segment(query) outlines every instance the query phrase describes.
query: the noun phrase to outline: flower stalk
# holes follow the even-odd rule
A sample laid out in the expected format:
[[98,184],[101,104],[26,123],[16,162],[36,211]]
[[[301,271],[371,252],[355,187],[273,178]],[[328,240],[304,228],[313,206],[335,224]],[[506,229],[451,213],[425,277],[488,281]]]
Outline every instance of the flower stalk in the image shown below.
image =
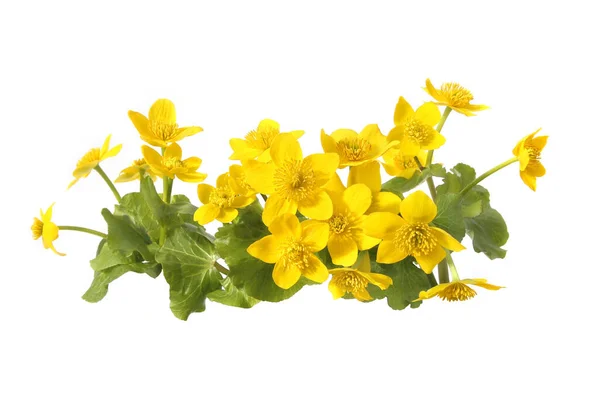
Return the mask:
[[106,240],[107,236],[107,235],[101,232],[91,229],[77,226],[59,225],[61,226],[57,226],[59,230],[65,230],[76,231],[86,233],[100,237]]
[[462,196],[479,183],[489,176],[502,169],[509,165],[510,165],[518,161],[518,157],[514,157],[492,168],[481,175],[474,180],[465,187],[459,194],[459,196]]
[[122,199],[118,191],[112,182],[100,166],[101,165],[97,165],[94,169],[103,179],[109,187],[116,199],[118,203],[120,203]]

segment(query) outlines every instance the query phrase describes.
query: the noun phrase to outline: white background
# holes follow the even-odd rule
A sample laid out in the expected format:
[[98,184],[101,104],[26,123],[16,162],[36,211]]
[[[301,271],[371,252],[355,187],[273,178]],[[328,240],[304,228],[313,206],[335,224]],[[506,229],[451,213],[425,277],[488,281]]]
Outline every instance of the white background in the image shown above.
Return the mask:
[[[157,2],[2,1],[0,5],[1,212],[0,339],[0,399],[94,399],[255,398],[259,399],[334,398],[597,398],[598,318],[598,217],[595,187],[598,141],[598,25],[591,2],[361,2]],[[360,130],[366,123],[378,123],[386,134],[392,126],[394,105],[401,94],[416,106],[429,98],[421,88],[429,76],[437,87],[443,81],[456,81],[473,90],[475,101],[493,107],[473,119],[452,113],[443,131],[448,141],[435,157],[449,167],[462,160],[481,172],[511,157],[512,146],[523,136],[540,127],[551,137],[542,158],[549,174],[540,180],[535,194],[519,180],[516,164],[485,181],[495,207],[503,213],[511,232],[507,259],[491,261],[470,251],[455,256],[462,277],[484,277],[507,288],[498,292],[481,291],[473,301],[453,305],[432,299],[417,310],[393,311],[383,302],[332,301],[325,285],[308,287],[284,304],[262,303],[249,311],[209,304],[207,311],[182,322],[170,315],[167,283],[133,274],[113,283],[105,300],[91,305],[79,299],[93,278],[88,262],[98,242],[93,236],[63,231],[55,246],[69,255],[61,259],[31,240],[29,228],[39,209],[56,201],[54,222],[105,229],[99,209],[113,206],[113,197],[96,174],[65,191],[76,162],[89,148],[99,146],[109,132],[124,148],[120,156],[102,164],[111,177],[140,155],[140,141],[126,114],[129,108],[145,113],[156,98],[167,97],[176,103],[180,125],[201,125],[205,131],[182,142],[185,156],[200,155],[210,184],[228,166],[229,138],[242,136],[264,118],[279,120],[284,130],[305,129],[301,142],[307,154],[320,151],[319,131],[346,127]],[[173,192],[189,194],[197,205],[194,185],[177,182]],[[118,186],[122,193],[136,188],[136,184]]]

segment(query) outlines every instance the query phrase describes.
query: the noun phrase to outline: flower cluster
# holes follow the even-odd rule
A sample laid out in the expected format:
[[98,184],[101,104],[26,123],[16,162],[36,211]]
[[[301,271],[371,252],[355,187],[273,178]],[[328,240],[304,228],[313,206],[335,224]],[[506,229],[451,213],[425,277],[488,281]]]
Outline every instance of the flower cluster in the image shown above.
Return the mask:
[[[385,136],[377,124],[369,124],[359,131],[345,128],[319,133],[323,153],[306,155],[301,146],[304,130],[282,131],[278,122],[266,118],[242,138],[230,139],[232,164],[210,184],[204,183],[208,174],[199,171],[203,160],[195,156],[184,158],[181,141],[204,130],[197,126],[179,127],[174,104],[168,99],[159,99],[151,107],[147,115],[130,110],[129,117],[144,143],[140,158],[121,171],[115,182],[139,181],[139,190],[122,196],[99,164],[120,152],[121,145],[110,148],[110,134],[101,148],[90,149],[77,164],[70,186],[96,171],[108,185],[117,202],[114,211],[102,210],[109,233],[76,226],[56,225],[52,222],[52,206],[32,224],[33,239],[42,238],[44,246],[59,254],[53,243],[62,231],[78,231],[102,237],[96,258],[91,261],[95,279],[83,299],[94,302],[105,297],[110,282],[127,272],[144,273],[154,278],[162,273],[170,286],[171,308],[176,316],[186,320],[191,313],[204,311],[206,299],[228,305],[248,308],[260,301],[281,301],[292,296],[305,285],[329,281],[328,288],[334,298],[353,298],[363,302],[386,298],[391,308],[417,307],[422,300],[438,297],[448,301],[464,301],[477,294],[468,284],[491,290],[501,289],[481,278],[461,280],[451,254],[467,249],[464,239],[468,233],[474,250],[494,259],[504,257],[508,233],[502,216],[491,206],[489,193],[479,182],[506,166],[517,163],[522,181],[536,191],[536,179],[546,174],[540,158],[548,136],[537,136],[538,130],[519,141],[513,151],[513,157],[480,175],[463,162],[449,169],[433,161],[434,151],[447,144],[446,134],[441,130],[452,111],[469,117],[489,107],[472,104],[473,94],[457,83],[444,83],[437,89],[428,78],[424,90],[434,99],[415,108],[400,96],[393,114],[393,126]],[[198,208],[185,196],[171,194],[176,180],[197,184]],[[215,221],[222,224],[213,236],[204,226]],[[157,192],[154,181],[162,179],[162,193]],[[429,195],[418,187],[426,183]],[[383,172],[391,177],[383,182]]]

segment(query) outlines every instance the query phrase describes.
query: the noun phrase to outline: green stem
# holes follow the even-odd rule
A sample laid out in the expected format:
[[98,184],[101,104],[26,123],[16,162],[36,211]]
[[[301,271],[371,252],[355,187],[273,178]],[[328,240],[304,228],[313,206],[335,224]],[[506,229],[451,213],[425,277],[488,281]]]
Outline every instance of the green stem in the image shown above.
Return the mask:
[[[436,128],[437,133],[438,132],[442,132],[441,131],[449,115],[452,110],[450,107],[446,107],[442,116]],[[429,150],[426,161],[426,165],[427,167],[431,165],[433,158],[433,156],[434,150]]]
[[446,259],[444,259],[438,264],[438,268],[439,282],[442,283],[448,283],[449,281],[448,265]]
[[[163,176],[163,200],[165,204],[170,204],[171,194],[173,184],[173,180],[166,176]],[[166,239],[166,235],[167,231],[166,226],[162,225],[160,229],[159,245],[162,246]]]
[[513,163],[518,161],[518,157],[514,157],[494,167],[478,177],[464,188],[459,194],[459,196],[462,196],[480,182],[489,176],[500,170],[505,167]]
[[214,265],[217,270],[225,275],[228,275],[230,271],[226,267],[222,266],[219,262],[215,261],[214,264]]
[[68,230],[82,232],[94,235],[106,239],[107,235],[101,232],[95,230],[82,227],[74,226],[68,226],[60,225],[62,226],[57,226],[59,230]]
[[457,269],[451,256],[451,254],[447,249],[446,251],[446,260],[450,268],[450,271],[452,275],[452,281],[459,281],[460,279]]
[[122,198],[117,190],[114,185],[100,166],[101,165],[98,165],[93,169],[97,171],[107,184],[111,190],[118,202],[120,203]]

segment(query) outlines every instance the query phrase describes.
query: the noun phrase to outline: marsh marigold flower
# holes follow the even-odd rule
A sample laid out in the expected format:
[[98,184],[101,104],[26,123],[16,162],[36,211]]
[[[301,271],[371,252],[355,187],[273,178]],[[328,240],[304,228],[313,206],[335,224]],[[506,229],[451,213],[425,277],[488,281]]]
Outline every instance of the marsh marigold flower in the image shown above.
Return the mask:
[[400,97],[395,109],[394,118],[395,127],[388,133],[387,141],[399,141],[402,152],[407,155],[417,155],[420,150],[432,150],[437,149],[443,145],[446,140],[434,127],[442,117],[437,106],[433,102],[424,103],[415,111],[403,97]]
[[253,196],[257,194],[256,190],[251,187],[246,180],[246,175],[243,166],[239,165],[231,165],[229,168],[229,184],[234,191],[239,194],[245,196],[249,197]]
[[418,159],[421,166],[425,166],[427,156],[426,152],[421,150],[416,154],[406,154],[400,149],[394,148],[383,155],[383,167],[389,175],[409,179],[413,176],[416,171],[420,169],[419,165],[415,159],[415,157]]
[[202,182],[208,175],[197,171],[203,161],[197,157],[192,157],[182,160],[182,149],[177,143],[173,143],[166,148],[163,156],[153,149],[147,146],[142,146],[142,152],[146,161],[154,173],[160,177],[168,177],[172,179],[177,178],[185,182]]
[[547,142],[548,136],[533,137],[542,129],[539,129],[524,138],[517,144],[513,150],[513,154],[518,158],[520,166],[520,177],[525,184],[534,191],[536,190],[536,178],[544,176],[546,172],[545,168],[541,162],[541,153]]
[[[255,159],[262,162],[267,162],[271,161],[270,149],[274,139],[280,134],[280,125],[275,121],[268,119],[264,119],[259,124],[257,129],[250,132],[246,135],[244,139],[234,138],[230,140],[230,145],[234,153],[228,158],[231,160],[238,160],[243,161]],[[287,132],[297,139],[299,139],[305,131],[297,130],[295,131]]]
[[440,89],[436,89],[431,82],[430,79],[427,78],[425,91],[438,102],[435,104],[446,106],[458,112],[467,116],[474,116],[476,111],[480,111],[490,108],[485,105],[480,105],[470,104],[474,97],[470,91],[456,83],[443,83]]
[[149,111],[148,118],[139,112],[129,110],[128,116],[138,131],[142,140],[154,146],[162,147],[163,148],[186,137],[193,135],[202,131],[203,129],[197,126],[183,127],[179,127],[176,121],[176,112],[174,104],[169,99],[158,99],[151,107]]
[[238,209],[246,206],[250,204],[255,200],[255,196],[249,197],[240,195],[234,191],[230,185],[229,173],[221,174],[217,179],[216,187],[206,184],[199,184],[197,190],[199,200],[204,204],[197,209],[194,215],[194,220],[198,222],[200,225],[204,225],[216,219],[223,223],[229,223],[238,216]]
[[295,215],[287,213],[279,216],[273,220],[268,229],[272,234],[257,241],[248,247],[247,252],[266,263],[275,264],[272,276],[276,285],[284,289],[290,288],[303,276],[318,283],[324,282],[328,277],[329,273],[327,267],[313,254],[326,247],[328,236],[328,224],[312,220],[307,220],[300,223]]
[[351,294],[357,299],[361,301],[366,301],[373,300],[367,289],[369,283],[374,285],[385,291],[392,283],[392,279],[388,276],[381,274],[371,272],[370,258],[368,252],[364,252],[357,263],[353,268],[337,268],[329,270],[332,278],[328,286],[328,288],[332,294],[334,299],[339,299],[347,293]]
[[[365,214],[370,214],[374,212],[390,212],[397,215],[400,211],[401,199],[395,194],[391,192],[381,192],[382,187],[380,165],[378,161],[373,161],[351,168],[348,177],[348,187],[360,183],[365,184],[371,191],[371,204]],[[329,185],[342,185],[337,175],[337,183],[334,178]]]
[[468,285],[475,285],[490,290],[498,290],[504,287],[489,284],[486,279],[462,279],[464,280],[459,280],[448,283],[442,283],[426,291],[421,291],[418,298],[415,301],[430,299],[437,296],[444,300],[452,302],[455,301],[463,301],[471,299],[477,294],[476,291],[469,287]]
[[379,212],[369,215],[365,223],[365,231],[368,235],[382,239],[377,251],[377,262],[389,264],[398,262],[410,255],[414,256],[425,273],[430,274],[436,265],[447,256],[444,248],[454,251],[465,250],[464,246],[449,234],[443,230],[429,225],[437,215],[437,206],[423,191],[418,191],[409,195],[400,205],[401,217],[388,212]]
[[156,176],[149,166],[144,158],[133,160],[132,165],[122,170],[117,178],[114,182],[127,182],[137,180],[146,175],[150,176],[153,181],[156,181]]
[[340,160],[339,169],[348,166],[355,166],[377,159],[396,143],[388,143],[385,136],[381,133],[379,127],[375,124],[370,124],[363,129],[360,134],[350,129],[338,129],[328,136],[323,129],[321,132],[321,142],[324,152],[329,153],[338,153]]
[[262,215],[263,221],[267,226],[279,215],[286,213],[294,214],[299,210],[305,217],[321,220],[329,219],[333,211],[333,206],[330,198],[323,187],[335,173],[339,162],[339,157],[336,153],[314,154],[303,158],[302,151],[298,142],[292,134],[279,134],[273,142],[270,151],[273,162],[263,163],[253,160],[247,161],[244,165],[247,182],[259,192],[269,195]]
[[120,144],[110,149],[109,148],[111,135],[108,135],[101,148],[94,148],[90,150],[79,160],[73,173],[75,179],[69,184],[68,188],[72,187],[79,179],[87,177],[94,168],[98,166],[100,162],[110,157],[114,157],[120,152],[122,145]]
[[51,249],[56,254],[60,256],[66,255],[57,251],[54,246],[53,241],[57,239],[59,235],[59,228],[51,221],[52,215],[53,203],[45,213],[40,208],[40,219],[35,218],[31,228],[34,240],[41,238],[45,249]]

